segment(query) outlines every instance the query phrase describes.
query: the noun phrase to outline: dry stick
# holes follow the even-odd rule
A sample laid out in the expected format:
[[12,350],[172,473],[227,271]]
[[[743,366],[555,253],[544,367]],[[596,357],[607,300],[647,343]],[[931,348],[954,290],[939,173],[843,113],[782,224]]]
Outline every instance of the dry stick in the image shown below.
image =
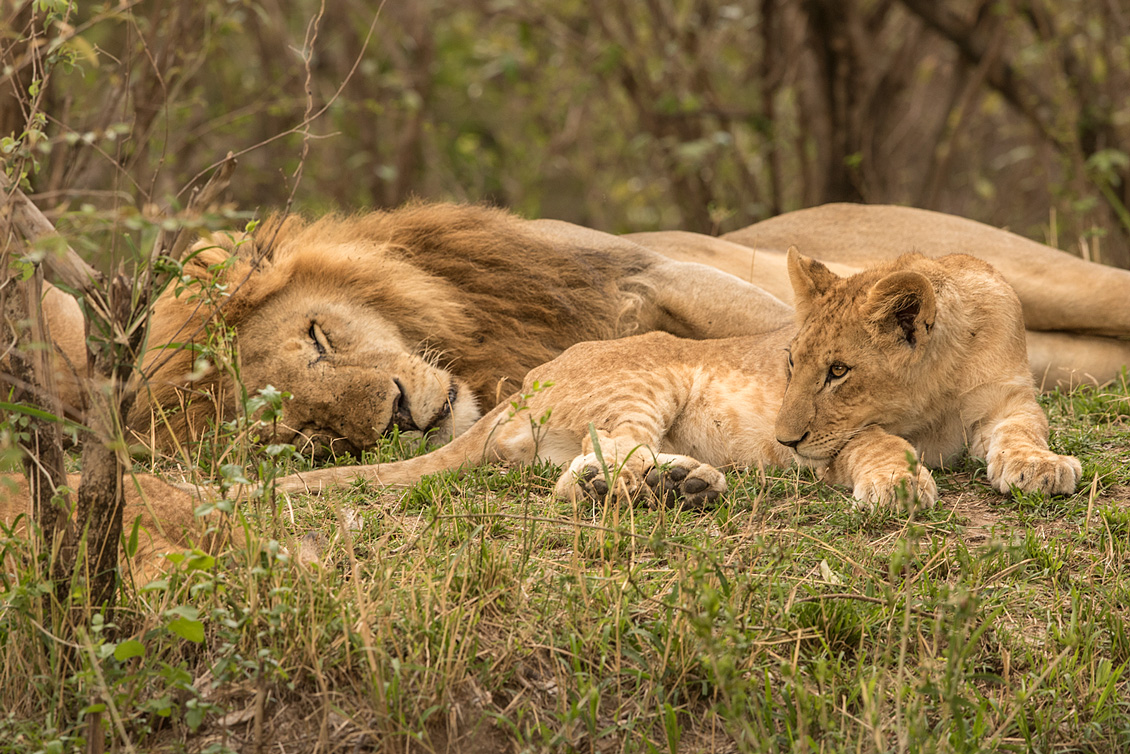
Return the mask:
[[[364,59],[378,20],[387,0],[381,0],[371,22],[360,50],[355,58],[352,66],[346,76],[332,96],[315,112],[307,115],[299,124],[262,141],[238,151],[233,155],[238,157],[251,152],[292,134],[303,133],[303,129],[326,113],[341,95]],[[218,167],[221,163],[213,163],[202,170],[191,179],[190,183],[194,182],[210,170]],[[230,152],[227,159],[233,156]]]
[[[45,255],[43,264],[66,286],[85,295],[100,316],[108,316],[108,306],[100,289],[105,276],[84,261],[66,244],[62,243],[58,252]],[[4,173],[0,172],[0,211],[7,209],[11,223],[31,243],[47,238],[61,238],[50,221]]]
[[[191,217],[200,214],[217,201],[223,192],[229,187],[232,175],[238,162],[230,150],[223,161],[219,163],[217,170],[203,186],[195,189],[186,205],[183,215]],[[150,259],[154,259],[161,254],[179,260],[193,239],[193,235],[182,225],[173,231],[163,229],[158,233]]]

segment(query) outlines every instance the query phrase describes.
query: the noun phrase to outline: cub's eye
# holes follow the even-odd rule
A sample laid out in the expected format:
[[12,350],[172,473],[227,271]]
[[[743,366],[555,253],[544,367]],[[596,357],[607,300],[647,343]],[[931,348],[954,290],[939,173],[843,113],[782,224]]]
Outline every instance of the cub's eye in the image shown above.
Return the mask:
[[312,322],[308,331],[308,335],[319,354],[323,356],[327,354],[331,348],[330,342],[320,326],[316,322]]
[[838,362],[832,364],[829,368],[827,376],[827,381],[843,378],[850,370],[850,367]]

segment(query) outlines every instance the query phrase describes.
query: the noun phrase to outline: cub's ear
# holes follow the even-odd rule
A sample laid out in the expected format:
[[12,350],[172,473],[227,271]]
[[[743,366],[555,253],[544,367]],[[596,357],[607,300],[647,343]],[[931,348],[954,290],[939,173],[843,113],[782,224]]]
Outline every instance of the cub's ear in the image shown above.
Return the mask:
[[872,287],[862,308],[863,315],[875,332],[895,335],[912,348],[917,348],[927,341],[934,324],[936,309],[936,299],[934,289],[928,278],[919,273],[911,271],[899,271],[882,278]]
[[794,292],[794,307],[803,314],[808,309],[812,299],[826,292],[839,278],[822,263],[814,259],[802,256],[795,245],[788,248],[787,255],[787,264],[789,276]]

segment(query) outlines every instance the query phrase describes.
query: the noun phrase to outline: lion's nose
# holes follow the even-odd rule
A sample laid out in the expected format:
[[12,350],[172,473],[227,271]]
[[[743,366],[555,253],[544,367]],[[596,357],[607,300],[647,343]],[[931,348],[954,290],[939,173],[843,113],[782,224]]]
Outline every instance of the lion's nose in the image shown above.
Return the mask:
[[803,435],[797,439],[794,440],[784,439],[778,436],[777,441],[781,444],[795,451],[799,445],[805,440],[807,439],[810,433],[806,430]]
[[395,425],[402,431],[420,431],[412,416],[409,403],[403,386],[398,379],[393,379],[394,383],[399,391],[393,401],[392,416],[390,423]]

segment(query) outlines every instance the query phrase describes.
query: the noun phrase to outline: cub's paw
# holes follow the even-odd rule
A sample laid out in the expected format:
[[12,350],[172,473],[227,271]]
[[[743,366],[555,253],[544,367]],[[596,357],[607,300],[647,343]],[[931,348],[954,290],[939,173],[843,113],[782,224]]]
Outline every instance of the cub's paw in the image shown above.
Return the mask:
[[903,491],[912,499],[917,496],[919,506],[933,506],[937,500],[937,488],[930,472],[924,465],[919,464],[915,470],[904,468],[896,471],[886,470],[873,470],[857,475],[854,481],[853,496],[860,505],[871,507],[878,505],[890,505],[898,502]]
[[989,454],[987,471],[990,482],[999,492],[1007,493],[1014,487],[1025,492],[1041,492],[1048,495],[1070,494],[1074,492],[1082,475],[1081,463],[1075,457],[1059,455],[1051,451],[1039,449],[1014,449],[1010,451]]
[[684,499],[688,505],[697,506],[715,501],[727,488],[725,477],[718,469],[685,455],[661,454],[656,457],[656,464],[646,474],[644,480],[650,490],[660,502],[673,503],[680,498]]
[[632,499],[641,491],[642,481],[633,468],[633,464],[616,465],[608,463],[606,475],[604,466],[593,452],[584,455],[577,456],[560,477],[555,487],[555,493],[559,498],[574,501],[584,498],[601,501],[610,493],[609,477],[613,485],[611,489],[617,496]]

